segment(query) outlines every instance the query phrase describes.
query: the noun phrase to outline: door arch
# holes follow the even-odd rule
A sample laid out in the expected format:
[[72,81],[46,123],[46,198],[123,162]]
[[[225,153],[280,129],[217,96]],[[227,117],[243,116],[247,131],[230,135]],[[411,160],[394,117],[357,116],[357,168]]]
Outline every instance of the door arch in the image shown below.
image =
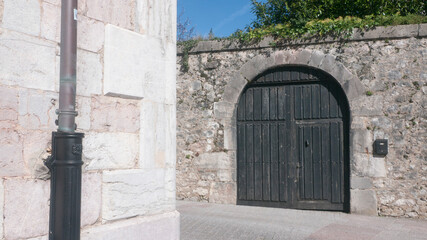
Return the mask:
[[302,209],[322,210],[349,211],[349,132],[350,114],[348,101],[344,92],[336,80],[330,75],[321,70],[305,66],[285,66],[266,71],[257,77],[245,87],[240,97],[237,109],[237,204]]

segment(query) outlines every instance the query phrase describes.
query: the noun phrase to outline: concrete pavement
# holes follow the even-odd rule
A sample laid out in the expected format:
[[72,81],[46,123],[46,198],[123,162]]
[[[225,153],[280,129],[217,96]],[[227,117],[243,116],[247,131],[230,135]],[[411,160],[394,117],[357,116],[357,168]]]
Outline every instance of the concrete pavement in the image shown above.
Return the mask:
[[181,201],[177,201],[177,208],[181,215],[181,240],[269,240],[284,239],[297,240],[301,239],[320,240],[401,240],[427,240],[427,220],[415,220],[399,218],[374,217],[334,212],[297,210],[227,205]]

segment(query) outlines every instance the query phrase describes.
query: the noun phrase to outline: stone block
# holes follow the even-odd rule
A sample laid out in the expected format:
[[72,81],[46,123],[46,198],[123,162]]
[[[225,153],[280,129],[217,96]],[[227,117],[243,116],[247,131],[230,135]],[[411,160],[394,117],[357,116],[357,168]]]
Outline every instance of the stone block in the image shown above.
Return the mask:
[[105,52],[104,65],[104,94],[112,96],[119,96],[127,98],[135,98],[139,99],[143,97],[147,100],[163,103],[175,104],[175,100],[176,64],[176,57],[171,52],[175,53],[176,47],[170,44],[165,45],[157,38],[146,36],[110,25],[107,25],[106,30]]
[[219,181],[224,182],[231,182],[235,181],[236,169],[222,169],[218,170],[217,174]]
[[375,27],[375,29],[366,31],[363,30],[363,31],[359,29],[354,31],[353,34],[352,39],[357,40],[382,39],[381,38],[385,39],[408,37],[414,37],[418,36],[418,25],[414,24],[410,25],[403,25],[383,27]]
[[309,65],[317,68],[321,65],[324,58],[325,58],[325,54],[323,52],[315,50],[314,52],[313,50],[309,63]]
[[109,97],[98,96],[92,97],[91,110],[91,127],[93,130],[104,131],[109,131],[113,132],[118,131],[122,132],[135,133],[139,131],[140,127],[140,110],[139,101],[133,100]]
[[76,118],[77,129],[78,131],[85,130],[89,130],[91,126],[91,98],[84,97],[78,96],[76,100],[76,111],[78,112],[78,116]]
[[232,125],[225,125],[224,128],[224,149],[229,150],[236,150],[237,148],[237,130],[235,125],[234,124]]
[[90,18],[96,19],[103,22],[112,24],[127,29],[134,30],[135,22],[135,11],[136,7],[135,5],[135,1],[125,0],[93,0],[91,1],[87,1],[86,5],[87,9],[86,16]]
[[19,115],[18,119],[20,125],[26,129],[37,130],[51,130],[56,128],[55,121],[57,117],[55,111],[58,107],[58,94],[51,92],[41,92],[33,90],[25,89],[19,89]]
[[82,185],[81,220],[81,226],[91,225],[97,222],[100,218],[101,211],[102,195],[102,175],[99,173],[85,173],[82,177]]
[[[3,179],[0,179],[0,216],[4,216],[4,192]],[[4,238],[3,231],[3,225],[4,217],[0,217],[0,239],[2,239]]]
[[225,102],[215,102],[213,107],[214,109],[214,114],[215,118],[220,119],[228,119],[233,117],[235,106],[233,103]]
[[[379,116],[383,115],[383,111],[384,97],[380,95],[375,95],[371,96],[361,96],[354,100],[350,102],[351,108],[353,112],[353,115],[358,116]],[[374,104],[371,103],[376,103]]]
[[[0,59],[0,74],[1,84],[46,90],[54,90],[56,85],[53,83],[57,80],[55,73],[56,65],[56,44],[49,41],[39,39],[15,32],[4,30],[0,30],[0,55],[2,56]],[[31,22],[28,18],[24,17],[26,22]],[[15,2],[14,0],[11,0],[7,2]],[[38,4],[37,0],[34,1]]]
[[2,96],[0,99],[0,128],[8,129],[12,129],[16,127],[18,123],[18,117],[19,113],[18,109],[19,103],[18,99],[19,94],[17,89],[4,86],[0,86],[0,96]]
[[49,172],[43,161],[49,157],[51,148],[51,138],[52,134],[51,131],[36,131],[38,130],[30,131],[32,130],[24,132],[23,136],[23,158],[28,168],[31,175],[39,179],[48,179],[50,176]]
[[269,67],[268,66],[266,59],[267,60],[265,56],[260,55],[258,55],[243,65],[239,71],[240,73],[246,81],[250,81],[254,80],[256,76],[260,74]]
[[84,229],[81,232],[82,239],[87,240],[109,240],[126,239],[131,240],[135,239],[142,240],[150,240],[154,239],[159,240],[179,240],[180,234],[180,219],[178,211],[158,215],[138,218],[134,218],[122,221],[95,226]]
[[387,177],[387,172],[386,168],[385,159],[381,157],[373,157],[372,155],[365,153],[354,153],[352,159],[352,171],[356,174],[360,176],[371,177]]
[[353,129],[350,131],[351,141],[351,146],[353,151],[359,153],[367,153],[372,152],[373,140],[372,135],[370,131],[366,129]]
[[351,189],[360,189],[358,190],[370,189],[373,187],[373,183],[372,179],[364,177],[353,176],[352,178],[351,176]]
[[423,24],[419,24],[418,37],[426,37],[427,35],[427,24],[425,23]]
[[[84,16],[78,15],[78,39],[77,43],[79,48],[87,50],[93,52],[98,53],[102,48],[104,44],[105,36],[105,27],[104,23]],[[92,2],[94,1],[89,1]]]
[[296,54],[295,60],[295,64],[309,65],[308,64],[311,58],[311,51],[306,50],[302,50]]
[[244,88],[247,84],[248,83],[240,73],[237,73],[232,76],[230,81],[225,87],[224,93],[223,95],[223,99],[225,102],[236,103],[237,103],[241,93]]
[[139,156],[139,140],[137,134],[127,133],[117,133],[108,132],[106,133],[88,133],[83,140],[84,147],[83,154],[87,170],[110,169],[120,169],[131,168],[135,166]]
[[102,200],[103,198],[102,214],[103,222],[108,221],[146,215],[152,215],[175,210],[174,207],[166,196],[165,183],[165,169],[150,169],[148,170],[127,170],[105,171],[103,177],[103,181]]
[[23,150],[23,139],[19,132],[11,129],[1,129],[0,134],[0,178],[5,176],[9,177],[16,176],[22,176],[28,174],[28,170],[22,156]]
[[140,151],[140,159],[139,166],[143,168],[156,168],[171,167],[175,166],[176,158],[176,111],[174,105],[169,105],[143,100],[141,103],[141,129],[140,134],[141,138]]
[[212,182],[211,185],[210,189],[209,202],[213,203],[230,204],[236,204],[236,194],[237,196],[236,187],[236,183],[224,183]]
[[376,193],[372,190],[351,190],[351,194],[350,192],[351,197],[350,204],[352,213],[375,216],[378,215],[377,210],[377,200]]
[[48,233],[49,223],[49,199],[50,195],[49,188],[49,182],[30,179],[7,179],[4,184],[5,190],[4,228],[5,238],[10,240],[23,239],[44,235]]
[[232,163],[227,153],[223,152],[215,152],[211,153],[204,153],[194,159],[194,163],[198,168],[203,169],[213,169],[217,170],[222,169],[231,169],[232,167]]
[[[61,16],[61,10],[60,6],[45,2],[43,2],[42,5],[41,28],[41,37],[53,41],[60,43],[60,38]],[[80,29],[80,24],[79,27]]]
[[40,5],[41,1],[35,0],[4,0],[4,9],[2,23],[2,27],[8,29],[35,36],[39,36],[40,32],[41,12],[41,7]]
[[85,96],[98,95],[102,95],[103,67],[101,61],[101,55],[82,50],[79,50],[77,54],[77,95]]

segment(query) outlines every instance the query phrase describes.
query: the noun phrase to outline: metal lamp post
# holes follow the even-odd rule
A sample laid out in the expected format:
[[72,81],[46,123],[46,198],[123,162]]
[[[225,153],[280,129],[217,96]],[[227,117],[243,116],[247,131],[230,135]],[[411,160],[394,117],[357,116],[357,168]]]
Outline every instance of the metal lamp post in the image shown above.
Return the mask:
[[77,0],[62,0],[61,19],[60,76],[59,108],[56,112],[58,115],[58,131],[52,133],[52,155],[46,163],[51,173],[51,194],[50,203],[49,236],[49,240],[80,240],[81,195],[81,181],[82,175],[81,171],[82,163],[82,140],[84,134],[75,132],[76,127],[75,120],[77,113],[75,110],[76,94],[76,66],[77,44]]

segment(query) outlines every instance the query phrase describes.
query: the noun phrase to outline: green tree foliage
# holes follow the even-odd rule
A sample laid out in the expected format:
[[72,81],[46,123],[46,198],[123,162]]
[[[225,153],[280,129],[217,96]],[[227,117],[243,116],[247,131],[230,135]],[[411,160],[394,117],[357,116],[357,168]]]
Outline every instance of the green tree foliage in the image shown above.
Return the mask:
[[348,16],[363,18],[368,15],[373,16],[383,16],[398,15],[402,16],[413,15],[426,15],[426,9],[427,5],[424,0],[268,0],[264,2],[260,1],[252,0],[252,10],[255,15],[256,19],[252,24],[252,27],[257,28],[264,26],[289,23],[292,26],[303,26],[311,20],[333,19]]
[[333,34],[339,36],[349,36],[354,28],[370,28],[376,26],[423,23],[427,22],[426,11],[427,5],[424,0],[268,0],[262,1],[252,0],[252,11],[255,16],[255,21],[243,31],[241,30],[236,31],[232,36],[244,41],[249,41],[255,39],[260,39],[267,35],[271,35],[280,38],[292,38],[301,36],[307,34],[312,36],[315,35]]

